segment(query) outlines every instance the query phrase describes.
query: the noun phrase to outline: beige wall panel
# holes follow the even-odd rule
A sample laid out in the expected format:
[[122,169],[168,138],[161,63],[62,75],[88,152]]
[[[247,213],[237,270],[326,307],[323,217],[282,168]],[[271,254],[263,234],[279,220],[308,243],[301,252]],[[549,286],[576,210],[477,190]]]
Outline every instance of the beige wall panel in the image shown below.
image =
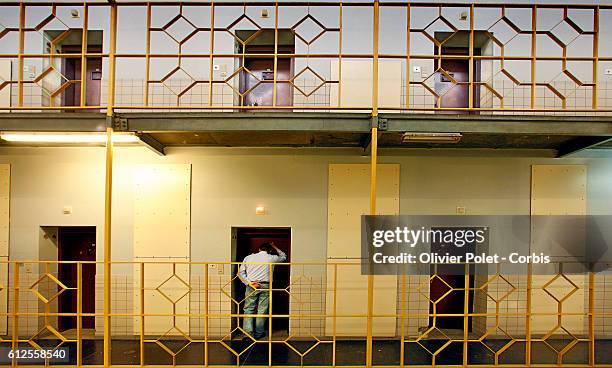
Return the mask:
[[[370,106],[372,102],[372,60],[345,60],[342,60],[342,75],[340,79],[341,93],[341,106],[353,107],[362,106]],[[402,66],[401,62],[393,60],[385,60],[379,62],[379,105],[389,107],[400,107],[401,103],[401,92]],[[338,96],[339,92],[337,84],[332,84],[330,90],[330,104],[335,106],[338,102]],[[332,60],[331,65],[331,70],[332,80],[338,80],[338,60]]]
[[9,288],[8,281],[8,257],[0,256],[0,335],[7,335],[7,317],[6,313],[8,312],[8,292]]
[[[360,254],[360,239],[361,214],[369,214],[370,172],[370,164],[329,164],[328,213],[328,257],[334,262],[353,263],[358,261]],[[334,304],[333,293],[328,292],[326,302],[327,314],[366,314],[367,302],[367,276],[361,275],[360,266],[338,265],[336,278],[337,296]],[[382,164],[378,166],[377,189],[377,214],[399,214],[399,164]],[[375,280],[374,307],[374,314],[395,314],[397,299],[397,276],[377,276]],[[335,332],[339,335],[349,336],[365,334],[366,319],[362,317],[337,317],[335,321]],[[395,334],[396,318],[375,318],[373,333],[377,336],[391,336]],[[334,290],[334,269],[329,267],[327,275],[328,290]],[[326,318],[326,334],[332,334],[334,327],[334,318]]]
[[[0,80],[4,81],[8,81],[12,80],[11,60],[0,60]],[[11,106],[11,86],[9,85],[4,88],[0,89],[0,106]],[[0,110],[0,112],[7,112],[5,111]]]
[[[531,215],[586,215],[586,186],[587,174],[585,165],[532,165],[531,206]],[[533,275],[532,312],[537,313],[557,313],[559,304],[547,291],[560,300],[572,293],[569,297],[562,302],[562,313],[585,313],[585,297],[586,277],[582,275],[564,275],[568,278],[559,277],[544,290],[544,286],[556,276],[553,275]],[[556,315],[532,317],[532,330],[534,334],[545,334],[553,330],[558,323]],[[573,334],[580,334],[585,332],[583,315],[573,316],[562,316],[561,325]],[[575,292],[572,283],[579,287]],[[566,334],[561,329],[555,333]],[[531,231],[537,232],[537,228]]]
[[[190,220],[191,166],[187,164],[174,164],[170,165],[139,165],[134,172],[134,261],[183,262],[190,260]],[[178,314],[189,314],[189,269],[187,265],[156,264],[145,266],[144,313],[149,314],[172,314],[174,310]],[[145,322],[145,334],[161,335],[167,333],[171,335],[189,332],[188,317],[178,317],[174,324],[171,317],[159,316],[161,317],[148,317]],[[141,313],[140,288],[135,289],[134,308],[136,313]],[[140,285],[140,266],[136,265],[134,275],[136,285]],[[134,320],[135,332],[139,332],[141,323],[139,317]]]
[[8,301],[8,268],[9,244],[9,238],[10,192],[10,164],[0,164],[0,335],[6,334],[7,328],[7,318],[5,314],[9,310],[7,309]]
[[586,214],[586,165],[532,165],[532,174],[531,215],[582,215]]
[[10,164],[0,164],[0,257],[9,257],[9,227],[10,205]]

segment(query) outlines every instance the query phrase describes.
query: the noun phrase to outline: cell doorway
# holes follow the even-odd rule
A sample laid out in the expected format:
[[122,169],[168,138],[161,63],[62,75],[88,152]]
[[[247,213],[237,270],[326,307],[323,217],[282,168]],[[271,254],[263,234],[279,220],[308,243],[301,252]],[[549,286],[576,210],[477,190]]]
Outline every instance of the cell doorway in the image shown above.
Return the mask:
[[[49,288],[48,295],[54,295],[60,293],[52,306],[59,314],[57,321],[57,328],[62,331],[77,329],[77,316],[61,314],[76,314],[78,310],[78,301],[79,293],[77,289],[79,285],[78,274],[78,262],[81,262],[81,274],[82,314],[95,314],[96,256],[96,226],[41,226],[40,259],[46,261],[59,261],[55,266],[42,267],[38,272],[53,274],[62,285],[50,281],[44,286]],[[94,316],[84,316],[82,320],[82,329],[95,329],[95,323]]]
[[[272,242],[287,255],[287,259],[284,263],[290,263],[291,257],[291,229],[287,227],[232,227],[232,261],[241,263],[247,255],[258,252],[259,245]],[[274,266],[272,277],[271,311],[273,315],[289,315],[289,290],[291,270],[289,264],[283,264]],[[232,314],[243,313],[245,294],[246,287],[239,278],[235,278],[232,284],[232,298],[236,303],[232,302]],[[289,317],[272,317],[272,336],[287,336],[289,331]],[[232,331],[242,324],[242,317],[232,319]],[[232,275],[237,275],[239,270],[239,264],[232,266]],[[269,331],[268,321],[265,330]]]
[[[69,261],[92,262],[96,262],[96,228],[87,226],[58,227],[58,259],[60,262],[67,261],[70,263],[60,263],[58,271],[59,278],[66,286],[76,288],[78,280],[78,273],[77,264]],[[96,267],[95,263],[82,263],[82,313],[95,313],[95,287],[90,286],[95,285]],[[59,313],[77,313],[77,293],[75,289],[68,293],[64,292],[59,298]],[[76,318],[72,317],[60,317],[58,322],[60,329],[65,330],[76,328],[77,324]],[[89,316],[82,319],[82,327],[86,329],[95,329],[95,324],[94,317]]]

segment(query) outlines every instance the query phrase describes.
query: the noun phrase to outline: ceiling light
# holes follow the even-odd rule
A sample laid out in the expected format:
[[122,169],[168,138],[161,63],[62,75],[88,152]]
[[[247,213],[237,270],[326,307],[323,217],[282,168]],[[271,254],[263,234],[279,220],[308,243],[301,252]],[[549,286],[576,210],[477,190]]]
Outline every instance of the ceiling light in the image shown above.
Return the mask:
[[[107,138],[105,134],[67,133],[2,133],[0,136],[1,139],[9,142],[34,143],[105,143]],[[113,143],[131,143],[138,142],[139,138],[132,134],[113,134]]]
[[409,142],[432,143],[458,143],[462,137],[462,133],[436,133],[414,132],[405,132],[402,137],[402,142]]

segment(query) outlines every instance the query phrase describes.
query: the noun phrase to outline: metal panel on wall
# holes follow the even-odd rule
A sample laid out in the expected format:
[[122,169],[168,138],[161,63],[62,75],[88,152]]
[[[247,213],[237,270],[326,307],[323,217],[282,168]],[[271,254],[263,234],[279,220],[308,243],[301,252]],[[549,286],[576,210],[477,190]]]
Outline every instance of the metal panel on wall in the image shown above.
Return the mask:
[[[342,263],[337,268],[337,275],[334,279],[334,269],[328,266],[327,275],[327,290],[333,291],[327,293],[326,304],[327,315],[367,315],[367,277],[361,274],[360,266],[345,265],[345,263],[356,263],[360,262],[361,252],[361,215],[370,213],[370,164],[331,164],[329,168],[328,207],[328,241],[327,254],[330,262]],[[377,174],[377,214],[399,215],[399,196],[400,164],[379,164]],[[397,299],[397,276],[376,276],[374,286],[374,314],[395,315]],[[334,321],[336,334],[342,336],[363,336],[366,331],[366,317],[335,317],[327,317],[326,324],[326,335],[333,335]],[[396,318],[374,318],[373,331],[374,336],[394,336],[396,328]],[[333,302],[333,292],[336,288],[336,303]]]
[[[140,285],[135,289],[134,308],[136,314],[144,313],[163,316],[154,316],[146,317],[144,331],[145,335],[177,335],[189,333],[189,317],[180,317],[172,318],[172,314],[189,314],[189,297],[191,289],[189,282],[189,265],[179,263],[190,261],[190,214],[191,192],[191,166],[187,164],[137,166],[134,172],[134,262],[159,262],[155,264],[145,264],[143,275],[140,265],[135,266],[135,285]],[[139,279],[144,275],[144,309],[140,297],[142,283]],[[139,332],[141,324],[139,316],[134,321],[135,331]]]
[[[574,334],[581,334],[585,332],[584,319],[586,277],[584,275],[566,274],[556,269],[557,275],[541,275],[535,270],[532,279],[532,313],[546,313],[551,315],[534,315],[531,319],[533,334],[546,334],[550,333],[566,335],[560,327]],[[531,197],[531,216],[568,215],[586,215],[586,193],[587,171],[585,165],[532,165]],[[532,221],[532,239],[538,239],[541,232],[551,230],[541,228]],[[556,314],[561,307],[563,315],[559,324]],[[549,254],[554,257],[559,255]]]

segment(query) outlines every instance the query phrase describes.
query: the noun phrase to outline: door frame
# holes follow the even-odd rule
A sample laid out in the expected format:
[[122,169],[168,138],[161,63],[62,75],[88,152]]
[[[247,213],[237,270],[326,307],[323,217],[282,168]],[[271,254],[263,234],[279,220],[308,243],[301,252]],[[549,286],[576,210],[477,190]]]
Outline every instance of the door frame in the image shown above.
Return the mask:
[[[293,227],[288,225],[286,226],[282,225],[276,226],[264,226],[258,225],[234,226],[234,225],[230,227],[230,248],[231,252],[230,257],[230,262],[241,262],[236,260],[237,242],[237,233],[238,229],[284,229],[288,230],[290,239],[289,244],[289,255],[291,255],[293,250],[293,244],[294,234]],[[232,263],[230,266],[230,278],[232,281],[239,271],[236,263]],[[240,320],[232,317],[230,323],[230,331],[234,331],[239,324],[235,321]],[[234,302],[230,301],[231,305],[231,314],[240,313],[238,307]],[[235,294],[234,282],[231,282],[231,295],[233,299]],[[291,266],[289,266],[289,284],[291,284]],[[288,312],[291,313],[291,304],[289,299]],[[290,322],[287,329],[290,334]]]
[[[95,241],[95,253],[93,256],[94,260],[97,260],[98,244],[97,240],[98,230],[97,226],[85,226],[78,225],[74,226],[58,226],[57,251],[58,261],[61,261],[60,255],[62,254],[61,232],[62,228],[67,228],[76,229],[74,228],[93,230],[93,237]],[[63,311],[64,304],[61,294],[58,299],[58,313],[78,313],[78,311]],[[85,267],[93,269],[93,280],[88,280],[93,282],[94,286],[96,283],[96,276],[97,272],[95,264],[84,264],[81,271],[83,271]],[[95,305],[96,301],[95,292],[95,285],[93,289],[87,288],[91,294],[92,303],[93,307],[95,313]],[[90,328],[95,329],[95,318],[90,316],[88,317],[80,317],[83,319],[80,323],[84,324],[86,318],[93,326]],[[60,316],[58,319],[58,327],[63,330],[65,321],[70,319],[65,317]],[[62,281],[63,268],[61,263],[58,268],[58,279]],[[83,289],[80,294],[83,298],[85,298],[86,293],[82,292],[85,290],[85,283],[82,281]],[[83,299],[81,303],[82,308],[86,307]],[[82,277],[84,277],[86,273],[82,272]],[[79,325],[77,322],[74,328]],[[82,311],[85,313],[92,313],[90,312]],[[78,293],[76,297],[78,298]]]
[[[95,229],[96,251],[96,260],[97,262],[99,240],[98,242],[99,228],[98,224],[83,224],[81,225],[39,225],[39,251],[38,258],[41,262],[38,267],[39,277],[46,272],[45,265],[46,261],[50,262],[48,272],[57,274],[59,280],[59,266],[59,229],[72,227],[89,228]],[[51,312],[56,313],[60,313],[60,302],[51,304]],[[52,323],[56,323],[59,329],[60,317],[56,316],[51,318]],[[45,325],[44,318],[38,317],[38,325],[40,329]],[[94,307],[99,302],[95,297],[95,288],[94,290]],[[44,312],[44,305],[39,305],[39,312]],[[95,269],[97,275],[97,263]],[[95,275],[94,277],[94,286],[95,284]]]

